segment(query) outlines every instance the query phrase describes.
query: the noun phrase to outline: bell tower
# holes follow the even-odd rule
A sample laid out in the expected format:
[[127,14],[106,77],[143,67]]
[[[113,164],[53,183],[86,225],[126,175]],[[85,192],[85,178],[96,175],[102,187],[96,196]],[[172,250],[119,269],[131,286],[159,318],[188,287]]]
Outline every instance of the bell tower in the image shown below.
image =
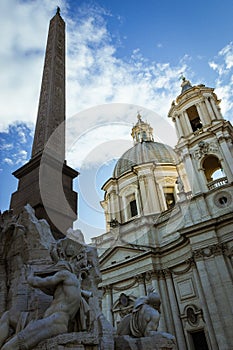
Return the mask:
[[10,207],[16,215],[20,213],[25,205],[29,203],[34,208],[37,219],[46,219],[50,226],[55,238],[64,237],[68,228],[72,227],[77,217],[77,194],[73,189],[73,179],[78,176],[78,172],[66,165],[65,156],[65,23],[60,14],[59,6],[55,15],[50,21],[40,95],[36,126],[31,157],[30,161],[12,174],[18,179],[18,187],[16,192],[12,194]]
[[173,101],[168,115],[174,122],[178,139],[176,150],[181,161],[184,165],[187,176],[189,180],[193,195],[200,193],[204,193],[218,187],[232,183],[233,179],[233,150],[232,143],[233,129],[231,124],[223,118],[219,105],[221,101],[217,97],[213,89],[201,84],[193,87],[190,82],[183,77],[181,87],[181,94],[177,97],[176,101]]

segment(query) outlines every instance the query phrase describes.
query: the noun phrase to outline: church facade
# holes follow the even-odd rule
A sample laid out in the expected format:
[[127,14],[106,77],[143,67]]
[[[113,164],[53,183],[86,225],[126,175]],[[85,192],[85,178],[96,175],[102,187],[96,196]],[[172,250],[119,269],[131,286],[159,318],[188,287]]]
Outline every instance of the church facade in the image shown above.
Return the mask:
[[177,143],[174,149],[167,145],[153,141],[153,129],[138,114],[138,120],[132,130],[134,146],[122,155],[116,165],[112,176],[103,186],[105,197],[101,204],[105,212],[107,231],[102,235],[92,239],[99,251],[103,293],[103,313],[115,327],[123,316],[131,311],[135,299],[146,294],[151,287],[157,290],[161,297],[162,309],[159,329],[176,335],[178,349],[203,350],[230,350],[233,343],[232,329],[233,325],[232,244],[233,222],[232,214],[233,204],[233,128],[229,121],[225,120],[221,114],[220,103],[213,89],[202,85],[192,86],[189,81],[183,78],[181,94],[173,101],[168,115],[174,123],[177,134]]

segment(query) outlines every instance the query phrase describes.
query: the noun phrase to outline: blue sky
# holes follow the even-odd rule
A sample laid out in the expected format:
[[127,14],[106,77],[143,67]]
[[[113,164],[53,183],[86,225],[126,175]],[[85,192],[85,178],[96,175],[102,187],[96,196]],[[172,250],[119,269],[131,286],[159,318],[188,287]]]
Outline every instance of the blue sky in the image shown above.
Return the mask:
[[174,130],[167,120],[167,113],[171,103],[180,92],[180,82],[179,78],[182,73],[195,85],[201,83],[216,88],[216,93],[222,101],[221,106],[224,117],[232,121],[233,103],[233,2],[229,0],[221,1],[211,0],[190,2],[186,1],[154,0],[120,0],[116,1],[110,0],[87,1],[35,0],[31,1],[1,0],[0,7],[1,46],[0,51],[1,72],[0,87],[0,145],[1,149],[0,168],[0,209],[5,210],[9,208],[10,194],[16,190],[17,182],[11,173],[29,160],[37,109],[49,20],[55,14],[57,4],[61,9],[61,14],[66,22],[66,31],[67,57],[66,64],[67,80],[66,87],[68,128],[73,131],[67,150],[68,163],[80,171],[79,180],[74,184],[79,193],[79,219],[76,226],[82,229],[87,239],[104,231],[104,220],[99,202],[103,197],[101,186],[111,174],[114,162],[126,149],[132,146],[130,134],[138,110],[154,129],[156,140],[174,145],[175,141]]

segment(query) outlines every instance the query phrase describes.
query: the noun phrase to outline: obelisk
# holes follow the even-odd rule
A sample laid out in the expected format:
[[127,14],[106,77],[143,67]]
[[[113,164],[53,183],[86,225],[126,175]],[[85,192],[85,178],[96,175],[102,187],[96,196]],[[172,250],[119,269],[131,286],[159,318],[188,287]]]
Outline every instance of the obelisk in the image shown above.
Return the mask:
[[[56,14],[51,20],[49,28],[43,74],[40,95],[37,119],[33,145],[32,150],[32,158],[43,152],[46,144],[54,131],[63,123],[64,127],[65,117],[65,23],[61,17],[59,7]],[[63,133],[60,140],[56,156],[64,161],[65,157],[65,128],[63,127]]]
[[30,161],[12,174],[19,180],[17,191],[12,194],[10,207],[15,214],[19,214],[25,205],[29,203],[35,210],[36,216],[40,219],[46,219],[50,225],[55,238],[59,238],[64,236],[68,228],[72,226],[77,217],[77,193],[73,191],[73,179],[78,176],[78,172],[66,165],[65,156],[65,23],[60,14],[60,10],[58,7],[56,14],[50,21],[43,72],[38,111],[37,119],[31,157]]

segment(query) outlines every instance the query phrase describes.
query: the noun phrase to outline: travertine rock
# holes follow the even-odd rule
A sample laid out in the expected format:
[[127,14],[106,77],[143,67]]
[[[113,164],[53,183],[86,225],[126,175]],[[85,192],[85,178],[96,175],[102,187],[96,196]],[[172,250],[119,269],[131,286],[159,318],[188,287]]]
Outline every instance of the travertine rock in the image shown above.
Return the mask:
[[166,333],[158,332],[157,334],[150,337],[148,337],[134,338],[127,335],[123,336],[119,336],[115,337],[115,350],[123,350],[121,349],[128,350],[177,350],[177,348],[174,339],[169,339],[167,334]]

